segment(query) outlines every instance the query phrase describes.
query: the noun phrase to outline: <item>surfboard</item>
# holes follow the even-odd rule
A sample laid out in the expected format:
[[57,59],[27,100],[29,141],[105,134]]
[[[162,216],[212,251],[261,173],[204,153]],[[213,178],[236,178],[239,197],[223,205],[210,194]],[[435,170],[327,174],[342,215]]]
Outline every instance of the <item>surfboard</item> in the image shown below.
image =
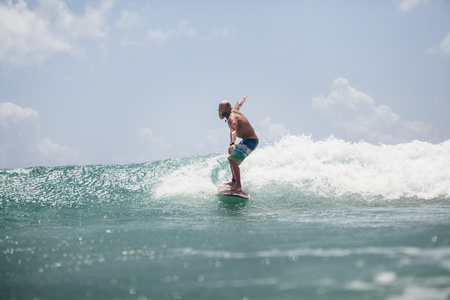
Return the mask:
[[222,186],[218,187],[218,191],[220,195],[225,196],[241,198],[247,200],[251,196],[243,191],[237,192],[231,190],[231,188],[233,187],[224,185],[225,186]]

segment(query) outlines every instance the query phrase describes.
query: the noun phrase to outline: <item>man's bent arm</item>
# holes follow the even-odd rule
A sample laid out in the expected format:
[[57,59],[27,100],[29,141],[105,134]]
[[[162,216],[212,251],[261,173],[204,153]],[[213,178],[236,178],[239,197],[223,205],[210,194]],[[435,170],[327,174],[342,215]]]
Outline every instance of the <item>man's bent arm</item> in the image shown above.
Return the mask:
[[238,101],[234,107],[235,109],[239,110],[240,108],[244,103],[246,99],[247,95],[245,95],[242,99]]
[[228,150],[228,152],[230,155],[234,153],[235,146],[235,142],[237,137],[237,120],[233,118],[230,123],[230,144]]
[[234,118],[233,118],[230,123],[230,144],[233,143],[235,143],[237,136],[237,120]]

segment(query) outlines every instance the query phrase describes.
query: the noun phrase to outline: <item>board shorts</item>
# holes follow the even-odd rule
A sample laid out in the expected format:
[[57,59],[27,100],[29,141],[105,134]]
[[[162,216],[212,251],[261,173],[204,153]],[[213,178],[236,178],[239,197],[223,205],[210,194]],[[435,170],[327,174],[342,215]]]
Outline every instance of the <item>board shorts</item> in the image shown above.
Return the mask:
[[241,140],[239,144],[235,145],[234,153],[228,157],[231,159],[235,161],[240,165],[245,158],[253,152],[258,145],[260,140],[256,139],[248,139],[244,140]]

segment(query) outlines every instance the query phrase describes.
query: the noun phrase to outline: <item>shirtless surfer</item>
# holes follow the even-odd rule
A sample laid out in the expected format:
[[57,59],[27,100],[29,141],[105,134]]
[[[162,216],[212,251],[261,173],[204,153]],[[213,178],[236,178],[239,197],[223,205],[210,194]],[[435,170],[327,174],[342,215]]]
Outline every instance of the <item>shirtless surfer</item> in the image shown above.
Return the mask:
[[[232,174],[232,181],[224,184],[232,186],[231,190],[237,192],[242,191],[239,166],[242,162],[257,146],[259,142],[258,136],[248,120],[239,110],[245,101],[247,96],[246,95],[232,107],[229,101],[223,100],[225,101],[220,102],[218,111],[220,119],[226,118],[226,120],[230,129],[230,144],[228,150],[229,155],[228,159]],[[239,144],[235,144],[237,136],[242,139]]]

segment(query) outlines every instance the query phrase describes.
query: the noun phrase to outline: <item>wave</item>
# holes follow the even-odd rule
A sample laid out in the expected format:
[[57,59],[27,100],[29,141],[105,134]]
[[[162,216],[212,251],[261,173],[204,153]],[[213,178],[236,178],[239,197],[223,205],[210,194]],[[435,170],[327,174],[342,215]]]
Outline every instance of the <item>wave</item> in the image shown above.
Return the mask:
[[[385,199],[416,198],[423,199],[450,198],[450,141],[438,144],[417,141],[395,145],[373,145],[365,142],[351,143],[332,137],[326,140],[315,141],[309,136],[286,136],[272,145],[255,150],[241,166],[243,187],[250,192],[262,191],[273,196],[291,194],[300,194],[311,197],[342,197],[352,195],[358,195],[367,199]],[[215,186],[230,179],[226,155],[209,156],[197,162],[182,166],[164,177],[157,191],[158,197],[185,193],[193,195],[215,192]]]
[[[450,140],[439,144],[416,141],[395,145],[374,145],[364,142],[352,143],[332,137],[325,140],[315,141],[309,136],[296,136],[290,135],[284,137],[276,143],[259,148],[246,159],[241,166],[243,188],[263,203],[286,201],[290,204],[306,200],[312,203],[318,199],[346,199],[350,201],[386,201],[402,199],[413,199],[420,202],[438,199],[447,203],[450,199]],[[15,170],[0,170],[2,206],[29,203],[34,205],[80,207],[116,203],[127,203],[131,205],[144,201],[148,204],[172,202],[188,202],[194,199],[215,199],[217,188],[222,182],[230,180],[230,171],[225,154],[211,154],[200,156],[129,165],[43,167]]]
[[364,196],[378,196],[388,199],[396,199],[404,197],[415,197],[423,199],[430,199],[442,197],[450,197],[450,141],[438,144],[416,141],[395,145],[373,145],[366,142],[351,143],[332,137],[322,141],[313,141],[310,136],[286,136],[273,146],[267,147],[249,159],[248,177],[252,179],[252,184],[258,188],[271,182],[278,184],[294,186],[306,193],[316,194],[326,196],[339,196],[351,194],[358,194]]

